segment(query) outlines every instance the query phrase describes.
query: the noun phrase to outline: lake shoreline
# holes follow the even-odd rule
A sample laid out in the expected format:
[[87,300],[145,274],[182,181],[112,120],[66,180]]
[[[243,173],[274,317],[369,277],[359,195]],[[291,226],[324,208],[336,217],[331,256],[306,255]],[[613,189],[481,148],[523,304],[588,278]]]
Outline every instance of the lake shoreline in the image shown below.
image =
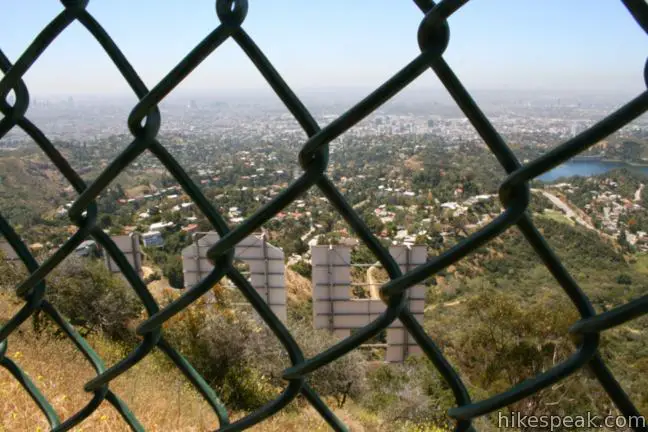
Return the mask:
[[575,162],[597,162],[608,163],[621,164],[634,167],[644,167],[648,168],[648,162],[630,162],[619,159],[608,159],[597,156],[576,156],[564,163]]
[[536,179],[546,183],[553,182],[561,178],[568,178],[577,176],[586,177],[603,174],[616,169],[628,169],[632,171],[643,175],[648,176],[648,163],[642,163],[626,162],[619,160],[606,159],[599,157],[584,157],[575,157],[538,177]]

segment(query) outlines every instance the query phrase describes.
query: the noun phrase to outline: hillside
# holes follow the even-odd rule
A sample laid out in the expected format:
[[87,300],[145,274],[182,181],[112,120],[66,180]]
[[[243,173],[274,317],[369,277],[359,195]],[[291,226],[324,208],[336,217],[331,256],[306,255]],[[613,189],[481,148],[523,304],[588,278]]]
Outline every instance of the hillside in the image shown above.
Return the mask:
[[[471,384],[474,392],[490,394],[503,390],[556,364],[575,351],[568,329],[578,318],[575,307],[515,227],[459,264],[441,272],[429,294],[424,326]],[[534,221],[558,256],[591,300],[597,312],[605,311],[648,293],[648,254],[624,254],[622,250],[595,232],[582,227],[535,216]],[[648,412],[648,386],[644,378],[646,369],[644,342],[648,336],[648,317],[642,317],[603,334],[601,352],[618,379],[643,413]],[[563,383],[510,408],[534,413],[553,412],[547,403],[569,395],[569,402],[563,401],[560,409],[568,412],[616,410],[601,391],[599,384],[585,371],[566,379]]]
[[[280,388],[255,374],[255,369],[239,369],[242,352],[251,348],[277,352],[276,341],[255,324],[245,331],[251,323],[245,310],[234,313],[223,298],[225,306],[216,306],[219,316],[231,317],[233,327],[212,331],[214,316],[209,313],[202,302],[182,313],[165,326],[165,337],[184,353],[203,375],[213,379],[213,371],[209,371],[210,355],[218,362],[224,354],[228,368],[216,367],[227,374],[230,384],[223,386],[211,384],[220,395],[225,397],[231,419],[236,420],[259,406],[250,406],[247,410],[240,406],[242,397],[256,397],[263,401],[278,396]],[[175,366],[160,351],[154,351],[129,371],[112,382],[109,386],[129,407],[147,431],[199,431],[214,430],[220,425],[213,412]],[[69,418],[89,401],[82,384],[96,375],[80,352],[68,341],[49,327],[29,320],[10,336],[8,354],[31,378],[63,419]],[[48,424],[19,384],[5,369],[0,367],[0,408],[6,414],[0,418],[0,431],[46,430]],[[329,396],[324,399],[338,417],[354,431],[438,432],[437,428],[414,429],[406,422],[388,421],[350,398],[341,406],[337,398]],[[289,407],[251,430],[269,432],[329,431],[329,427],[315,411],[300,398]],[[120,340],[101,332],[90,332],[84,337],[108,366],[125,357],[135,347],[133,339]],[[129,431],[116,411],[106,402],[73,431]],[[0,324],[6,323],[18,310],[23,303],[6,290],[7,277],[0,281]],[[321,342],[317,332],[292,331],[304,349],[315,343],[333,343],[330,337]],[[303,278],[290,271],[289,286],[297,279],[299,287],[293,286],[291,302],[304,298]],[[216,345],[220,354],[207,354],[202,344],[206,335],[209,342],[213,335],[222,341]],[[285,367],[270,356],[273,361],[263,358],[259,359],[269,371],[280,371]],[[214,290],[216,296],[227,295],[227,291]],[[70,276],[53,284],[61,283],[68,284]],[[121,294],[115,298],[113,293],[110,301],[118,301]],[[349,359],[356,362],[359,357],[355,354]],[[312,347],[306,353],[313,356]],[[235,382],[241,387],[231,388]],[[347,365],[343,371],[354,368]]]
[[56,208],[64,202],[65,190],[69,185],[61,174],[55,169],[51,163],[46,163],[44,159],[36,156],[24,157],[9,156],[0,158],[0,207],[5,217],[17,224],[32,223],[42,217],[51,217]]
[[[167,359],[158,352],[147,357],[129,372],[111,383],[111,387],[131,408],[148,432],[178,432],[215,430],[218,426],[218,420],[209,407],[187,383],[184,377]],[[94,372],[83,357],[70,343],[55,336],[34,334],[28,321],[10,340],[9,355],[28,373],[55,408],[62,418],[67,418],[86,404],[89,395],[83,391],[82,384],[94,376]],[[48,430],[46,420],[17,382],[5,369],[0,368],[0,408],[4,414],[0,419],[0,432]],[[298,432],[306,430],[324,432],[330,430],[314,410],[304,405],[297,410],[291,409],[250,430],[268,432]],[[109,432],[130,430],[123,422],[117,412],[105,402],[99,409],[73,431]],[[90,343],[107,364],[112,364],[125,355],[130,347],[96,335],[88,337]],[[335,411],[355,431],[385,430],[379,424],[364,419],[361,423],[353,411],[360,408],[352,406]],[[0,322],[5,322],[17,307],[17,303],[4,293],[0,293]],[[234,412],[232,418],[239,418],[245,412]]]

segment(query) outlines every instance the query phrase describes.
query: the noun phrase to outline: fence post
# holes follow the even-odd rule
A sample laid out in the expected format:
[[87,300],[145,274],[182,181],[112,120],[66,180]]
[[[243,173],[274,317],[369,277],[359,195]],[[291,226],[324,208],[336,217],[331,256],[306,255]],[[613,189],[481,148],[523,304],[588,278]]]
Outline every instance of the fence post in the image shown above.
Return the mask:
[[327,250],[327,254],[328,288],[329,315],[329,328],[331,333],[335,332],[334,331],[334,321],[335,311],[333,299],[333,278],[331,258],[331,253],[333,249],[330,243]]
[[[409,334],[406,328],[404,327],[402,328],[403,334],[402,357],[402,361],[405,362],[409,353]],[[408,244],[405,249],[405,269],[404,274],[409,272],[411,268],[411,246]],[[411,302],[410,300],[411,294],[410,290],[405,290],[405,296],[409,307]]]
[[200,280],[202,278],[201,263],[200,247],[199,243],[199,239],[197,240],[196,241],[196,236],[194,233],[193,238],[196,249],[196,271],[198,276],[197,276],[196,280]]
[[139,234],[135,232],[130,234],[131,242],[131,249],[133,256],[133,263],[135,267],[136,272],[141,276],[143,275],[142,263],[142,259],[140,251]]
[[272,305],[270,301],[270,294],[269,271],[269,263],[267,251],[266,233],[264,232],[261,236],[262,245],[262,249],[264,264],[264,280],[266,303],[272,309],[273,309]]

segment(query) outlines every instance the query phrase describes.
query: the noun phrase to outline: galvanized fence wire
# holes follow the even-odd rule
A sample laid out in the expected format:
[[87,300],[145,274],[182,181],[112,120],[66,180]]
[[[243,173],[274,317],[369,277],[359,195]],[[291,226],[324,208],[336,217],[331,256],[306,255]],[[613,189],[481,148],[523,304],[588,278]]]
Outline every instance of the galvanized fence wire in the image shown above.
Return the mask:
[[[16,126],[24,131],[41,149],[79,194],[68,214],[78,230],[40,265],[8,222],[0,216],[0,230],[31,274],[15,290],[26,303],[0,330],[0,364],[15,377],[46,417],[53,431],[68,430],[83,421],[107,400],[134,431],[145,430],[125,403],[110,390],[109,383],[135,365],[157,347],[165,353],[204,398],[220,420],[220,431],[246,430],[282,409],[301,394],[335,431],[347,429],[305,381],[307,375],[351,351],[400,319],[451,389],[457,405],[448,412],[458,431],[473,429],[472,419],[503,408],[551,385],[587,365],[623,415],[627,417],[640,415],[597,352],[601,332],[648,312],[648,295],[601,314],[596,314],[591,303],[534,226],[526,210],[529,203],[528,182],[588,148],[643,114],[648,108],[648,91],[645,91],[585,131],[528,164],[522,166],[442,56],[450,40],[447,19],[469,0],[414,0],[424,15],[417,34],[420,54],[377,89],[322,129],[242,26],[248,10],[248,0],[216,0],[216,10],[220,23],[160,81],[150,91],[103,27],[86,9],[89,0],[60,0],[65,8],[44,28],[13,65],[0,50],[0,68],[4,75],[0,81],[0,139]],[[483,228],[421,266],[402,274],[393,258],[326,175],[329,156],[328,145],[420,76],[430,67],[508,174],[498,191],[505,211]],[[579,311],[580,318],[569,331],[578,336],[577,351],[560,364],[507,390],[481,401],[472,401],[462,379],[407,308],[405,291],[470,253],[515,224]],[[161,122],[158,104],[207,57],[230,37],[239,45],[308,135],[298,157],[304,172],[281,193],[232,230],[157,137]],[[379,260],[391,279],[379,290],[387,310],[369,325],[312,358],[305,358],[294,338],[233,263],[234,246],[311,188],[317,187]],[[22,77],[53,41],[75,20],[85,27],[106,52],[139,100],[127,119],[133,140],[90,185],[86,185],[41,130],[25,116],[29,103],[29,93]],[[130,163],[147,150],[158,158],[207,218],[221,238],[207,254],[215,267],[209,275],[162,309],[117,246],[97,225],[96,198]],[[161,325],[196,301],[226,275],[236,285],[285,348],[293,365],[283,372],[287,385],[276,399],[238,421],[230,422],[225,406],[197,371],[164,339]],[[110,254],[145,308],[147,318],[136,328],[142,342],[127,356],[108,368],[84,339],[45,298],[45,278],[90,235]],[[48,315],[84,355],[97,374],[83,388],[94,395],[84,408],[62,422],[49,402],[15,361],[7,355],[7,339],[18,326],[38,311]],[[643,0],[621,0],[638,24],[648,33],[648,4]],[[648,88],[648,60],[644,69],[644,80]],[[7,99],[13,91],[14,104]],[[635,430],[648,430],[638,425]]]

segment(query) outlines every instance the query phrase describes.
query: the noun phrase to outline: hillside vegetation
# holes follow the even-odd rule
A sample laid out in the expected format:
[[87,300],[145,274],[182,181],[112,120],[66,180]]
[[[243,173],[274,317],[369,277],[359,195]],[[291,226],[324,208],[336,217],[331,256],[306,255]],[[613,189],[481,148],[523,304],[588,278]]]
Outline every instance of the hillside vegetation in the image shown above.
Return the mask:
[[[576,349],[568,328],[579,318],[570,300],[515,226],[425,282],[428,287],[424,327],[465,382],[474,401],[503,391],[566,360]],[[430,258],[443,253],[485,225],[503,211],[495,193],[503,175],[493,156],[467,146],[452,150],[439,146],[418,147],[404,141],[404,150],[392,143],[348,146],[336,153],[331,178],[384,245],[407,240],[426,245]],[[623,169],[601,176],[575,180],[567,187],[535,185],[528,212],[541,232],[600,313],[646,294],[648,285],[647,217],[643,179]],[[234,419],[247,414],[278,396],[286,384],[280,374],[291,362],[275,336],[258,320],[239,292],[216,285],[211,292],[163,325],[164,338],[194,365],[225,403]],[[415,356],[402,365],[383,364],[381,348],[363,347],[310,375],[309,382],[354,431],[428,432],[453,429],[446,410],[455,405],[451,391],[427,359]],[[164,247],[144,249],[147,286],[162,306],[178,297],[184,284],[180,251],[193,241],[192,232],[212,229],[205,216],[189,204],[189,197],[167,176],[150,176],[158,167],[147,164],[145,169],[126,173],[107,188],[98,200],[100,226],[113,234],[148,230],[154,222],[171,221],[173,226],[164,232]],[[110,365],[129,354],[139,341],[133,330],[145,317],[142,305],[122,279],[108,273],[99,260],[69,258],[47,277],[47,296]],[[288,304],[288,327],[307,356],[313,356],[337,342],[328,332],[313,329],[308,241],[329,245],[354,235],[344,220],[315,190],[301,197],[265,225],[270,243],[283,248],[289,264],[285,274]],[[66,215],[54,218],[52,212],[76,197],[57,174],[32,154],[0,158],[2,211],[28,242],[47,241],[39,260],[44,258],[75,230]],[[129,404],[148,430],[210,431],[219,425],[210,409],[162,352],[155,352],[110,385]],[[94,375],[82,357],[43,316],[35,316],[10,336],[8,355],[29,373],[63,418],[69,418],[88,398],[81,386]],[[285,188],[288,180],[282,164],[267,148],[267,155],[231,149],[223,172],[195,173],[208,198],[233,227]],[[642,412],[648,414],[648,352],[645,346],[648,320],[645,316],[602,334],[601,355]],[[507,408],[525,414],[576,415],[590,411],[605,415],[617,410],[587,368],[553,386]],[[0,431],[46,429],[44,420],[12,377],[0,370],[0,408],[7,414],[0,419]],[[323,420],[300,398],[287,409],[253,430],[328,430]],[[26,275],[21,265],[0,260],[0,324],[5,323],[21,306],[12,291]],[[105,404],[76,430],[125,430],[115,411]],[[99,169],[82,158],[101,147],[68,149],[90,179]],[[383,270],[361,268],[352,271],[353,282],[384,281]],[[549,192],[593,223],[587,229],[546,197]],[[353,248],[352,262],[372,265],[377,260],[365,245]],[[475,421],[478,431],[498,431],[495,413]],[[254,177],[263,163],[271,175]],[[360,298],[376,294],[358,289],[353,294]],[[157,197],[139,196],[156,190]]]
[[58,205],[60,205],[64,195],[63,191],[68,185],[63,177],[51,164],[45,163],[43,159],[38,158],[8,157],[0,157],[0,207],[3,211],[3,216],[20,225],[33,224],[51,215]]
[[[235,309],[232,303],[233,293],[217,285],[212,292],[216,301],[207,305],[203,299],[164,325],[165,338],[191,362],[225,402],[234,420],[278,396],[285,384],[280,377],[282,370],[289,365],[287,355],[274,336],[246,309]],[[144,316],[131,291],[120,277],[110,275],[101,263],[74,258],[68,260],[49,277],[48,298],[73,323],[108,366],[127,356],[137,342],[132,329]],[[148,431],[200,431],[217,429],[219,422],[211,410],[171,361],[158,351],[154,351],[135,367],[111,383],[111,387],[130,407]],[[45,317],[39,315],[25,323],[9,339],[8,355],[24,369],[52,404],[62,419],[68,418],[89,401],[82,385],[94,376],[94,372],[82,355]],[[380,390],[372,380],[374,366],[358,351],[317,371],[309,380],[331,408],[355,431],[436,431],[432,425],[419,428],[420,420],[414,422],[382,417],[365,402],[379,394]],[[0,368],[0,407],[6,415],[0,418],[0,431],[47,430],[46,421],[15,379]],[[326,431],[328,427],[318,414],[303,400],[298,399],[280,414],[252,429],[262,431]],[[300,312],[296,307],[288,327],[308,357],[335,343],[334,337],[326,332],[312,330],[307,306]],[[20,267],[3,261],[0,265],[0,324],[6,323],[18,310],[22,303],[10,290],[26,274]],[[128,430],[117,413],[108,404],[104,404],[74,431],[103,431]],[[290,271],[289,284],[296,282],[290,302],[296,306],[304,300],[303,278]],[[158,295],[163,304],[178,296],[165,291]]]
[[[456,265],[439,273],[430,286],[424,326],[457,368],[475,399],[487,397],[537,374],[567,358],[575,349],[567,329],[577,318],[576,310],[515,228]],[[164,325],[166,337],[196,366],[232,410],[235,418],[277,396],[283,385],[279,372],[288,364],[285,354],[272,335],[248,312],[234,308],[232,292],[218,286],[212,291],[217,301],[207,306],[202,300]],[[380,365],[358,350],[313,375],[310,382],[354,431],[390,430],[417,431],[452,427],[444,413],[455,404],[450,392],[427,359],[413,358],[403,365]],[[537,225],[601,312],[643,294],[648,283],[648,257],[636,254],[629,256],[590,230],[540,218]],[[55,272],[50,279],[50,297],[84,333],[108,365],[123,357],[136,341],[131,332],[141,313],[105,307],[99,285],[112,284],[112,302],[130,302],[128,291],[119,278],[93,277],[96,288],[90,289],[76,280],[89,280],[86,271],[101,276],[100,263],[83,265],[75,260]],[[208,430],[217,427],[217,421],[207,406],[163,355],[156,352],[111,385],[150,430]],[[80,386],[93,373],[70,343],[58,337],[49,326],[29,321],[10,340],[9,354],[34,378],[64,418],[78,408],[86,398]],[[648,329],[648,319],[642,318],[603,334],[601,353],[642,412],[648,412],[648,390],[645,339]],[[581,371],[558,384],[509,408],[529,414],[573,414],[589,411],[600,413],[616,412],[614,406],[587,370]],[[334,343],[332,336],[312,329],[307,279],[290,269],[287,278],[290,306],[290,329],[308,356]],[[5,404],[4,430],[29,430],[45,423],[24,394],[16,390],[16,382],[3,371],[1,391],[20,395]],[[287,430],[328,430],[322,420],[302,401],[297,401],[289,410],[253,429],[262,431]],[[114,430],[120,422],[112,409],[104,406],[77,430]],[[8,292],[0,297],[0,320],[5,322],[20,304]],[[22,275],[22,271],[4,263],[2,285],[8,288]],[[477,420],[480,430],[495,431],[496,417],[490,416]],[[94,325],[82,312],[94,309],[100,318]],[[120,320],[110,319],[120,312]]]

